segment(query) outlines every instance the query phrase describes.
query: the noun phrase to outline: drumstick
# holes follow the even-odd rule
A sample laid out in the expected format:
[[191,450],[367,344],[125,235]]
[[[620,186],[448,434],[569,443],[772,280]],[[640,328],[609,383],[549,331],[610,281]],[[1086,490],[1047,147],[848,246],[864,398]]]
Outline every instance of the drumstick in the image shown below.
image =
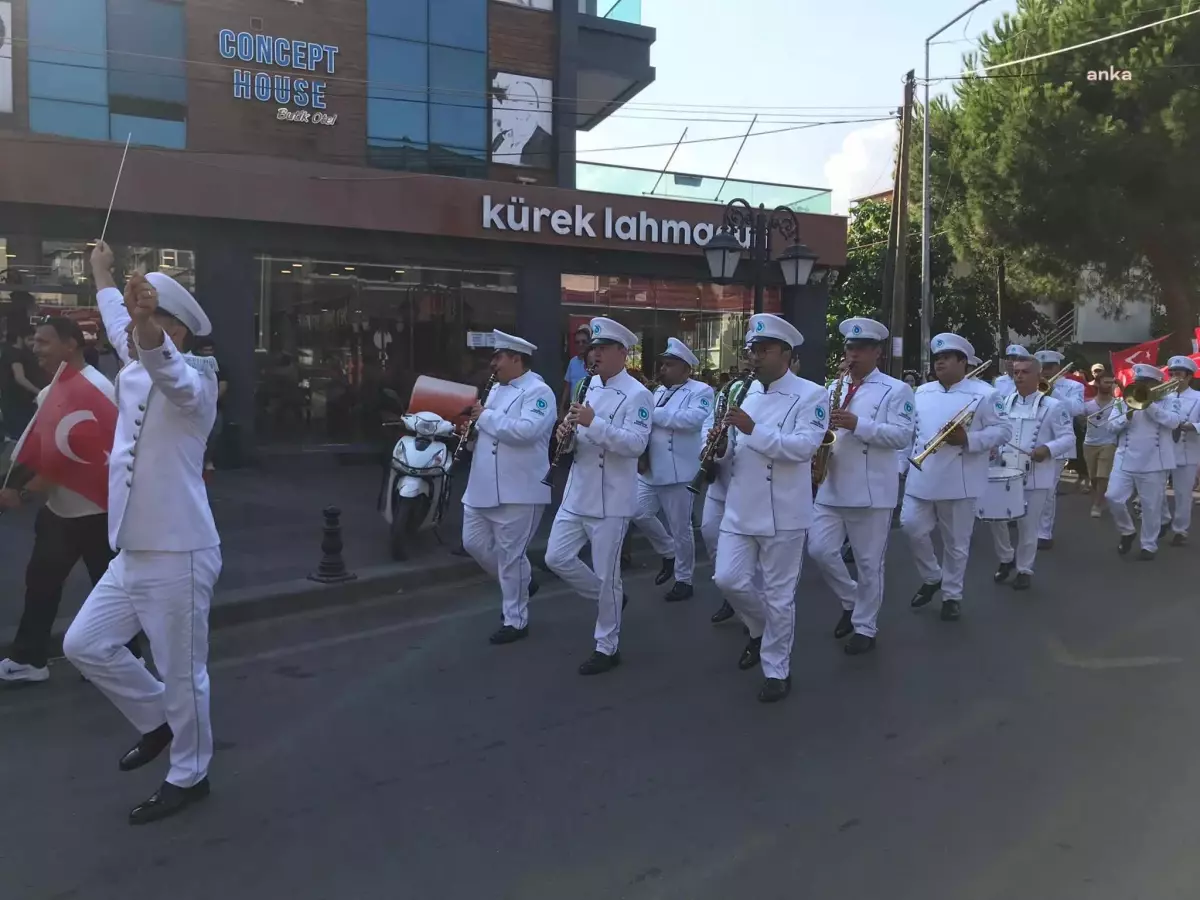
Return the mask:
[[127,135],[127,139],[122,156],[113,190],[101,234],[100,241],[103,242],[105,237],[115,199],[123,171],[124,166],[132,135],[131,132]]
[[1010,442],[1005,445],[1010,447],[1027,456],[1033,456],[1032,452],[1024,450],[1024,449]]

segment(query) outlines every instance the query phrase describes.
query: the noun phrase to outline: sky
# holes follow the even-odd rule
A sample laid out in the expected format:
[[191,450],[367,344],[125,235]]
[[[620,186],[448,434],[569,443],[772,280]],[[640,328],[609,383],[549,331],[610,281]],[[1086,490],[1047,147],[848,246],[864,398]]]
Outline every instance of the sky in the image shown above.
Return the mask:
[[[902,106],[904,74],[911,68],[922,78],[924,39],[971,5],[971,0],[735,0],[642,0],[642,23],[658,30],[652,56],[657,80],[592,132],[578,134],[579,159],[650,168],[664,167],[672,146],[614,151],[606,149],[658,143],[673,144],[687,127],[687,141],[737,134],[738,139],[681,145],[669,169],[701,175],[725,176],[755,112],[761,113],[754,132],[778,130],[807,123],[885,117]],[[853,123],[823,125],[748,139],[731,174],[732,178],[831,188],[834,212],[844,214],[851,199],[891,187],[897,122]],[[963,55],[1002,13],[1015,11],[1016,0],[991,0],[942,34],[931,48],[931,77],[960,74]],[[945,82],[933,82],[932,95],[948,90]]]

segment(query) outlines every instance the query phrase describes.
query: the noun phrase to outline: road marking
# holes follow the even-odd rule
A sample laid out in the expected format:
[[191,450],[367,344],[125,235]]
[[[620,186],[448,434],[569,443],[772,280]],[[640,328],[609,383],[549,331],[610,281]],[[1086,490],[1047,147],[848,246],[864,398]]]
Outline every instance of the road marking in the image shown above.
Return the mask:
[[1053,660],[1060,665],[1088,670],[1105,670],[1141,668],[1183,663],[1183,659],[1176,657],[1158,657],[1154,656],[1118,658],[1076,658],[1056,636],[1047,636],[1044,640]]

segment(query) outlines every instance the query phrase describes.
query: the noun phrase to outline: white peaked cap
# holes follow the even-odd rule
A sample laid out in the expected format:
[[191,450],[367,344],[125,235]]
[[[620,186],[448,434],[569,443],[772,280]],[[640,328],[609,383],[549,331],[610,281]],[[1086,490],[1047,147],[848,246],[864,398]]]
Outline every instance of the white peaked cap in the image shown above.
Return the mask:
[[537,349],[536,345],[523,339],[498,330],[493,330],[494,351],[505,350],[521,354],[530,355]]
[[982,362],[977,356],[971,355],[968,358],[968,364],[974,367],[982,366]]
[[1006,347],[1005,354],[1006,358],[1025,359],[1035,359],[1034,355],[1027,350],[1024,346],[1013,344]]
[[752,332],[748,330],[745,335],[744,342],[745,349],[749,349],[752,342],[753,334]]
[[154,287],[158,295],[158,305],[159,309],[173,316],[185,325],[194,336],[205,336],[210,334],[212,329],[210,321],[206,314],[190,292],[172,278],[159,272],[151,272],[144,277]]
[[934,355],[944,352],[959,352],[969,359],[975,356],[974,348],[965,338],[953,333],[942,333],[935,336],[931,342],[931,350]]
[[667,347],[661,355],[674,357],[686,363],[691,367],[695,367],[700,363],[698,359],[686,344],[677,338],[672,337],[668,338]]
[[763,313],[754,315],[750,318],[749,343],[764,339],[772,339],[780,341],[793,348],[801,346],[804,339],[798,329],[784,319],[776,315]]
[[841,334],[848,340],[866,340],[879,342],[887,339],[889,335],[888,329],[882,324],[872,319],[861,317],[852,317],[840,323],[839,328]]
[[1197,372],[1197,363],[1189,357],[1185,356],[1173,356],[1168,360],[1167,369],[1185,369],[1194,374]]
[[638,339],[635,333],[611,318],[599,317],[591,319],[591,341],[593,345],[605,343],[613,343],[621,345],[624,349],[629,350],[638,345]]
[[1041,364],[1062,364],[1064,360],[1064,356],[1056,351],[1046,350],[1042,350],[1033,355]]
[[1164,374],[1157,366],[1146,364],[1135,364],[1133,367],[1133,373],[1135,378],[1150,378],[1160,382],[1164,380]]

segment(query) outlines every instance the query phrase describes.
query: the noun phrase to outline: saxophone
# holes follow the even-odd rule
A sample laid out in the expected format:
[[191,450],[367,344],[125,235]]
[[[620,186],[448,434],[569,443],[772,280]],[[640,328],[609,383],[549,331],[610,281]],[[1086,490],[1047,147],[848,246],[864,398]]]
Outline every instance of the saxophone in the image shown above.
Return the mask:
[[[467,426],[461,439],[455,450],[452,460],[452,465],[460,463],[469,455],[468,445],[477,438],[477,421],[471,421]],[[492,373],[481,394],[480,402],[485,408],[488,397],[497,382],[497,376]]]
[[[825,480],[828,474],[828,468],[833,446],[836,440],[836,433],[830,428],[824,436],[821,444],[813,458],[811,470],[813,487],[821,485]],[[848,371],[848,364],[844,361],[838,366],[836,386],[831,400],[830,411],[841,409],[844,379]]]
[[724,392],[718,396],[714,409],[714,423],[716,430],[706,441],[700,457],[700,467],[696,475],[688,486],[688,490],[693,494],[699,494],[705,484],[714,482],[717,474],[716,459],[723,454],[727,441],[729,426],[722,422],[729,411],[739,408],[742,400],[757,376],[757,370],[752,368],[738,379],[731,381]]
[[[573,420],[568,424],[564,419],[564,423],[559,430],[559,439],[550,468],[541,484],[553,487],[554,473],[563,464],[566,457],[573,451],[575,434],[577,425]],[[586,391],[592,379],[598,372],[598,364],[594,364],[586,369],[585,378],[581,380],[575,399],[575,403],[586,403]]]

